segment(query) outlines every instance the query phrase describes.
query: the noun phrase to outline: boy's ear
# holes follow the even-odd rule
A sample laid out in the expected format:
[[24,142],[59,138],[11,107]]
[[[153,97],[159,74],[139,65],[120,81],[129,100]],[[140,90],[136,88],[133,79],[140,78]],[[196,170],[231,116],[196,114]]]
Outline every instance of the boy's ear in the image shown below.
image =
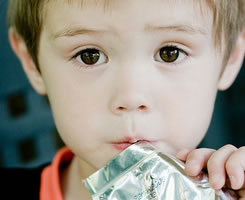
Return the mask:
[[9,31],[9,40],[12,48],[15,53],[18,57],[27,76],[32,86],[38,93],[42,95],[46,94],[46,89],[44,84],[43,79],[32,58],[28,51],[25,43],[22,38],[18,35],[14,29],[15,28],[10,28]]
[[224,70],[222,74],[221,75],[218,85],[218,89],[221,90],[225,90],[230,87],[236,78],[240,70],[243,63],[244,56],[245,52],[245,28],[240,34],[237,40],[236,44],[228,61],[226,65],[225,67],[224,65]]

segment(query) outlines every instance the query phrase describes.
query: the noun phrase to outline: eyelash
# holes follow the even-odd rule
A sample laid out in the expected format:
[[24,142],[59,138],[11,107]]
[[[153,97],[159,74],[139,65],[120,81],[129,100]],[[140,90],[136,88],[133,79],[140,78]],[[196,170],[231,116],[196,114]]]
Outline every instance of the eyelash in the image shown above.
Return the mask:
[[72,56],[71,60],[77,65],[81,68],[90,69],[91,69],[97,66],[97,65],[101,65],[99,64],[87,64],[82,61],[83,62],[82,64],[79,60],[78,62],[78,56],[81,56],[82,54],[82,52],[94,50],[94,51],[98,51],[100,54],[100,58],[99,56],[98,62],[101,58],[101,55],[104,55],[105,57],[105,61],[106,59],[105,63],[108,62],[108,58],[105,53],[102,53],[104,52],[98,49],[100,48],[94,47],[87,47],[83,49],[82,49],[73,56]]
[[179,61],[175,61],[177,60],[179,60],[180,55],[178,55],[178,58],[174,61],[172,62],[167,62],[163,60],[162,61],[158,61],[155,59],[156,62],[158,62],[165,65],[169,65],[173,67],[173,66],[177,66],[182,60],[186,60],[184,59],[189,56],[189,52],[188,54],[185,50],[182,50],[184,49],[178,46],[180,45],[170,44],[165,45],[167,46],[163,46],[159,49],[158,50],[156,54],[155,53],[154,58],[156,58],[157,55],[159,55],[161,50],[165,48],[172,48],[178,50],[178,54],[179,53],[183,54],[184,58],[183,58]]
[[[85,48],[76,53],[76,54],[70,59],[74,61],[76,65],[79,65],[79,67],[87,69],[91,69],[101,64],[96,64],[101,58],[101,55],[104,56],[105,61],[103,61],[104,63],[108,62],[108,57],[100,50],[96,47],[89,47]],[[168,45],[161,47],[154,56],[155,61],[161,63],[165,65],[169,65],[174,66],[178,65],[180,61],[175,61],[179,59],[180,55],[179,55],[180,53],[184,55],[184,58],[180,59],[182,60],[189,56],[189,55],[186,51],[174,44],[168,44]],[[88,64],[84,63],[83,59],[82,61],[83,62],[82,64],[79,60],[78,62],[78,56],[81,56],[83,51],[84,52],[89,51],[96,51],[100,53],[99,59],[97,60],[95,64]],[[160,57],[161,49],[162,50],[167,48],[171,48],[174,49],[178,51],[178,57],[172,62],[167,62],[160,58],[162,60],[160,61],[159,61],[155,58]]]

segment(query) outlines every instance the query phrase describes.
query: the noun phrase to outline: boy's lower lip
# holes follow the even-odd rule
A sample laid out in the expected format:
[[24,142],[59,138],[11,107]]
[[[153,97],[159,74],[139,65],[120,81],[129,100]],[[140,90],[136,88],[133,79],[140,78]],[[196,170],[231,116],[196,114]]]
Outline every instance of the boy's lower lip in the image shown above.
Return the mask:
[[120,151],[122,151],[129,147],[131,145],[135,143],[126,142],[122,142],[120,143],[114,143],[113,146],[114,148]]

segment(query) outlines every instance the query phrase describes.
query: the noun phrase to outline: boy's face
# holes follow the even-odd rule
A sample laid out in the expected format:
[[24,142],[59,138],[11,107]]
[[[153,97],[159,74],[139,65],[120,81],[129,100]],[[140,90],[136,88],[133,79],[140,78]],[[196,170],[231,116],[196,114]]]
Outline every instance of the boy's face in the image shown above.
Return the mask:
[[136,0],[112,1],[108,7],[104,7],[104,1],[90,1],[83,2],[83,9],[76,2],[69,4],[58,1],[49,4],[49,8],[45,17],[43,30],[41,34],[39,58],[42,75],[49,98],[58,130],[65,143],[71,148],[78,157],[96,169],[101,167],[114,156],[131,143],[141,140],[148,141],[157,146],[165,152],[175,153],[178,149],[196,147],[205,135],[210,122],[219,81],[222,57],[217,54],[212,37],[212,17],[211,12],[206,5],[202,5],[202,9],[191,1],[150,0]]

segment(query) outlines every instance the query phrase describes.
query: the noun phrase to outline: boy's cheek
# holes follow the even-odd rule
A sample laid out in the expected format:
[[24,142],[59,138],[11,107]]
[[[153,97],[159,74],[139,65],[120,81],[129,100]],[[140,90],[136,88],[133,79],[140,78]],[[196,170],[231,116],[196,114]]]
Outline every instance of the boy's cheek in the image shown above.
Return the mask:
[[[151,94],[158,100],[157,104],[153,103],[151,112],[159,112],[162,116],[163,123],[154,124],[159,127],[165,126],[169,127],[163,133],[163,137],[169,137],[172,143],[183,147],[187,146],[192,148],[197,145],[202,138],[207,129],[211,116],[216,93],[214,76],[208,77],[208,72],[205,72],[205,77],[201,70],[200,73],[197,68],[194,74],[191,70],[182,77],[181,72],[177,75],[181,78],[167,76],[169,81],[168,86],[157,79],[161,85],[156,88],[149,85],[148,87],[154,88],[155,94]],[[107,115],[112,115],[108,109],[110,97],[114,95],[113,90],[109,91],[105,88],[105,84],[97,81],[91,84],[82,78],[82,72],[69,69],[70,66],[61,66],[53,60],[45,61],[42,66],[45,66],[44,74],[52,107],[56,121],[61,133],[67,134],[76,133],[76,137],[79,138],[79,132],[91,132],[91,128],[95,127],[97,123],[102,123],[96,121],[98,115],[106,114]],[[104,123],[104,127],[112,125],[112,121],[101,118]],[[176,141],[178,135],[183,142]],[[193,142],[185,139],[183,138],[193,138]],[[150,125],[155,123],[151,123],[152,118],[149,118]],[[102,128],[101,133],[106,129]],[[110,87],[114,87],[113,83]],[[151,127],[148,131],[151,132]],[[172,133],[174,133],[172,138]]]

